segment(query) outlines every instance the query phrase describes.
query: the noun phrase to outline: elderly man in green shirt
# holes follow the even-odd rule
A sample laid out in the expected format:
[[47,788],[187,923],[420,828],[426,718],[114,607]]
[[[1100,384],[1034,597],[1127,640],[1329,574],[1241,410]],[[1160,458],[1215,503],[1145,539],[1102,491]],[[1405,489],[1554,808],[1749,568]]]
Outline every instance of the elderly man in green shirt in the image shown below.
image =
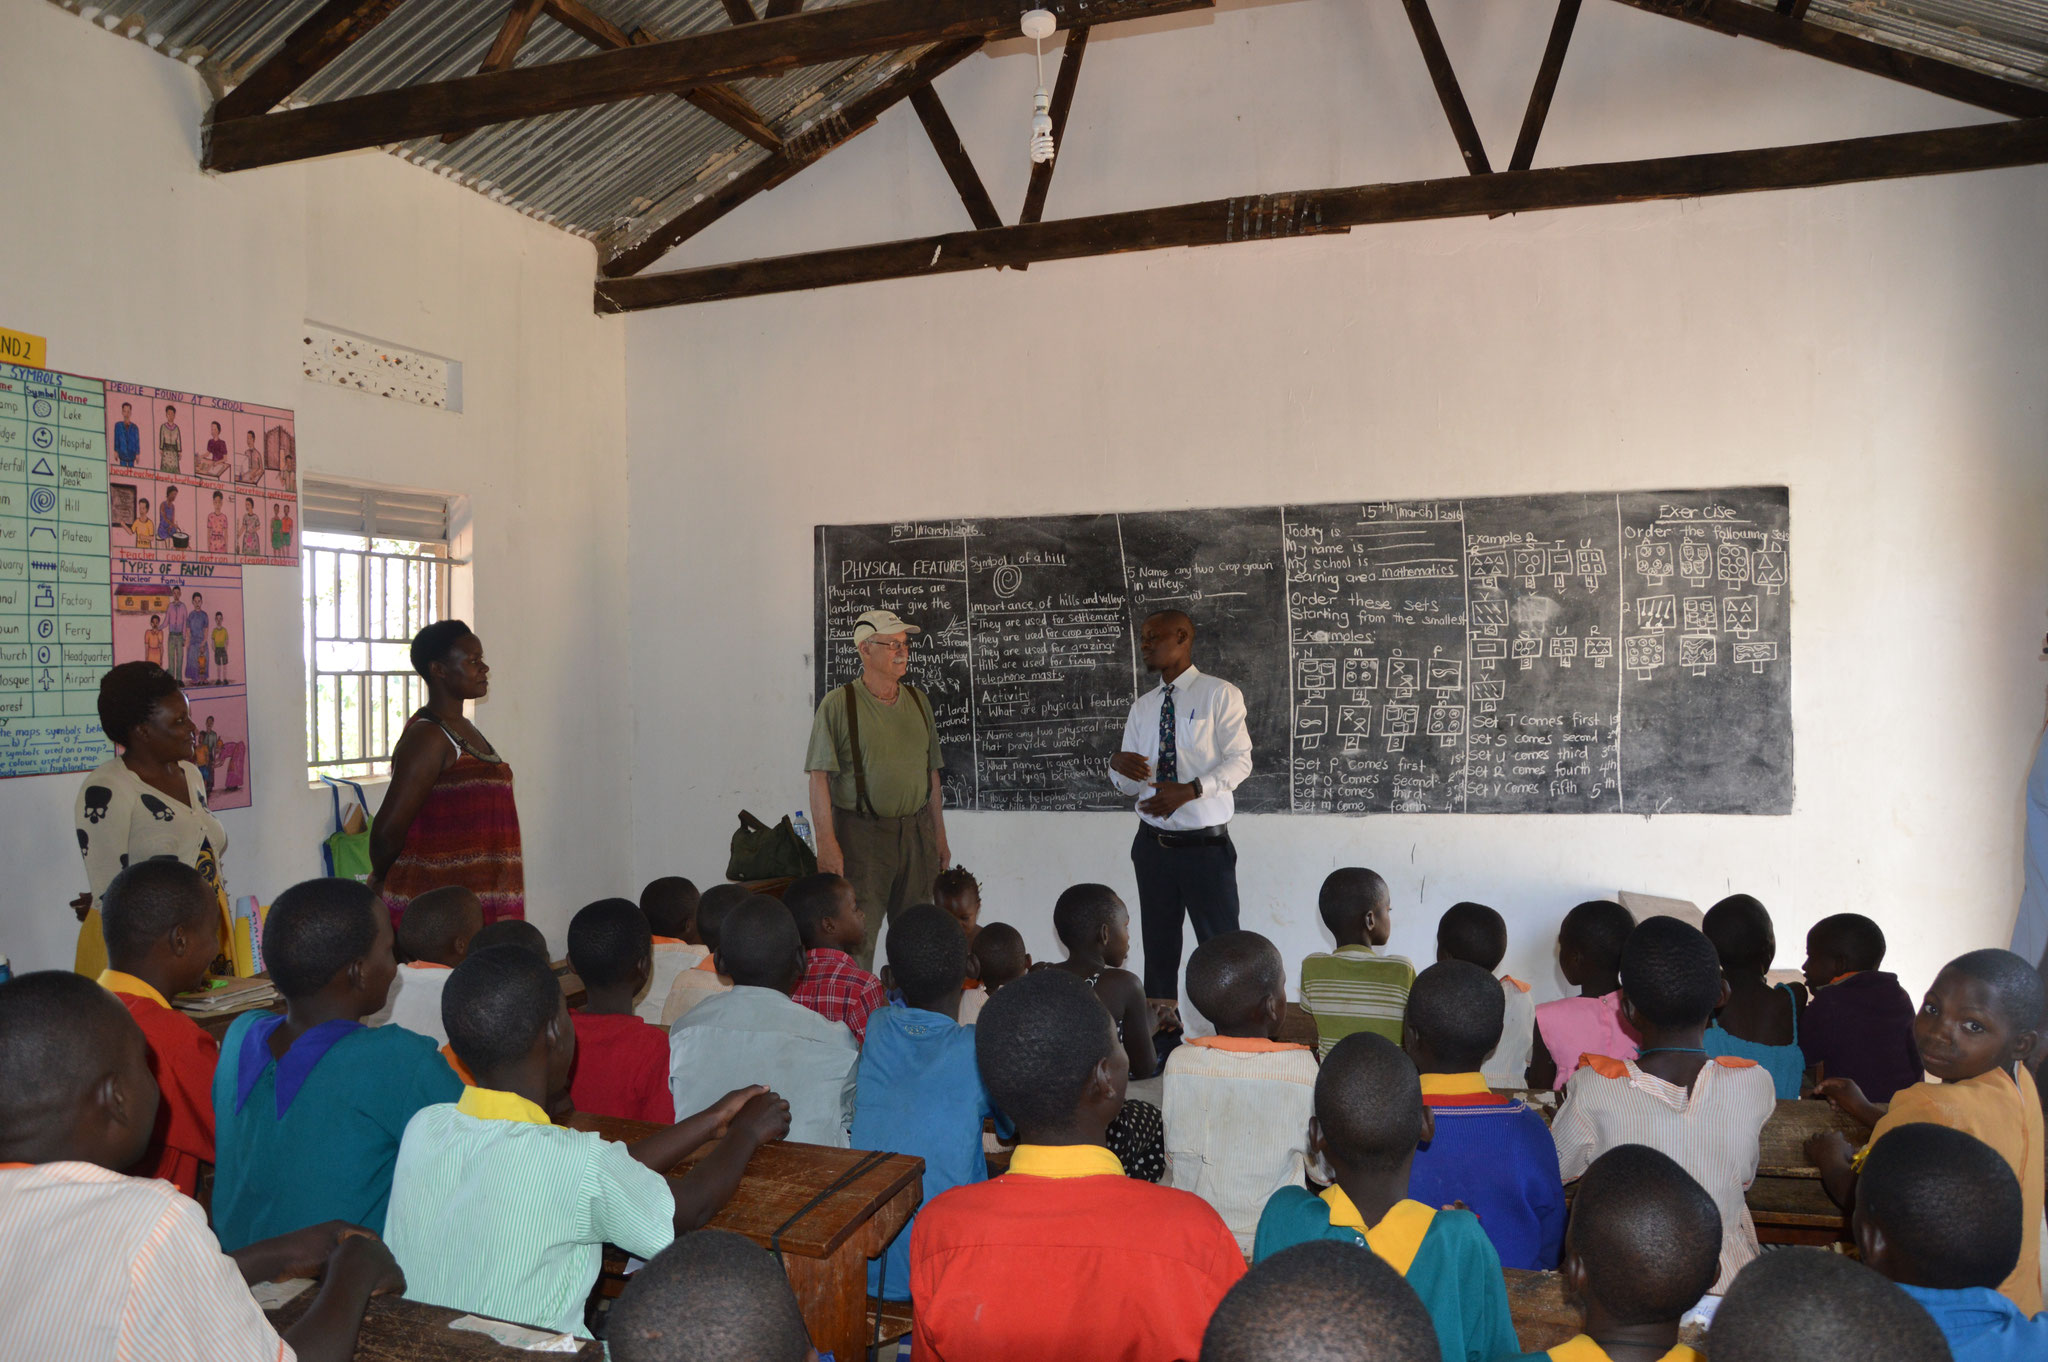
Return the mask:
[[943,758],[928,696],[903,681],[909,662],[910,637],[923,632],[888,610],[875,609],[858,616],[852,637],[863,664],[861,676],[827,692],[817,708],[806,761],[820,870],[846,876],[866,917],[866,937],[858,958],[862,969],[871,969],[881,921],[930,898],[933,881],[949,860],[941,784]]

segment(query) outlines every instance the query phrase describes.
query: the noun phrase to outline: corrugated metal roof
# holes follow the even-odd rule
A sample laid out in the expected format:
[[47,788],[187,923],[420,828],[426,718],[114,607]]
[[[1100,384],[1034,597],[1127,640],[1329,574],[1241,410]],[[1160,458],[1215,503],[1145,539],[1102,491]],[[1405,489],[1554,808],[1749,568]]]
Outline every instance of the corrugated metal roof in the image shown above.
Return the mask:
[[[450,145],[433,138],[401,144],[397,154],[568,231],[607,241],[631,240],[725,179],[745,172],[767,157],[765,149],[679,98],[661,95],[483,128]],[[2048,89],[2048,0],[1812,0],[1808,21],[2028,85]],[[465,75],[476,71],[503,22],[508,0],[406,0],[385,21],[295,93],[292,103],[313,102]],[[119,0],[111,7],[80,0],[51,1],[197,67],[217,88],[229,88],[269,56],[321,0]],[[923,48],[735,83],[779,136],[793,137],[877,85]],[[619,28],[672,38],[730,23],[721,0],[585,0]],[[535,22],[516,60],[522,66],[565,60],[602,50],[544,16]],[[1774,0],[1745,0],[1772,9]],[[812,0],[817,7],[846,0]]]

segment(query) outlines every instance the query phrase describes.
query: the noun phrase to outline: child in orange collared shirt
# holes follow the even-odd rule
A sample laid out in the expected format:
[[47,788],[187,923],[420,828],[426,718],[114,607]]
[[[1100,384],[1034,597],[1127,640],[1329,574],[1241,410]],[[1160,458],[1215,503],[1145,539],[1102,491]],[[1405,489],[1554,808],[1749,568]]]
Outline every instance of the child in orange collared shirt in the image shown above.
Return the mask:
[[753,895],[745,884],[725,881],[701,893],[695,923],[697,941],[706,949],[705,957],[691,968],[678,973],[661,1008],[660,1025],[672,1026],[700,1002],[732,988],[731,980],[716,973],[715,958],[724,921],[734,907]]
[[1249,1255],[1263,1206],[1278,1188],[1302,1185],[1318,1064],[1310,1047],[1276,1041],[1285,1006],[1286,971],[1279,952],[1269,940],[1254,932],[1240,931],[1215,935],[1196,949],[1188,964],[1187,987],[1191,1003],[1218,1028],[1216,1035],[1188,1039],[1167,1058],[1162,1086],[1166,1171],[1163,1184],[1195,1193],[1215,1208]]
[[219,950],[220,922],[218,897],[196,869],[169,857],[144,860],[119,872],[103,898],[102,923],[110,963],[98,981],[118,998],[138,1023],[149,1048],[149,1067],[162,1095],[146,1155],[134,1167],[135,1174],[167,1180],[188,1196],[194,1195],[201,1166],[215,1158],[212,1086],[220,1052],[217,1040],[169,1004],[172,996],[199,987]]
[[636,1001],[634,1013],[648,1023],[660,1023],[670,993],[680,975],[708,961],[711,953],[697,938],[697,919],[701,896],[693,881],[681,876],[665,876],[649,882],[640,893],[639,907],[650,929],[652,942],[651,971],[645,991]]

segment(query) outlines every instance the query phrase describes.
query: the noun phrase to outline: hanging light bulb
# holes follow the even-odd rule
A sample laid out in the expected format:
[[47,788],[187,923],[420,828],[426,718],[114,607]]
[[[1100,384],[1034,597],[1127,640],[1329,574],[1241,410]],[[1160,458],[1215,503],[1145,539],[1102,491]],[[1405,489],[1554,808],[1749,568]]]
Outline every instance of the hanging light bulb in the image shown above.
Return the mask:
[[1050,98],[1044,83],[1042,41],[1056,31],[1056,20],[1053,14],[1043,9],[1035,9],[1023,14],[1021,21],[1022,33],[1034,41],[1037,50],[1038,86],[1034,96],[1029,147],[1033,164],[1040,164],[1052,161],[1056,153],[1053,125],[1050,115]]

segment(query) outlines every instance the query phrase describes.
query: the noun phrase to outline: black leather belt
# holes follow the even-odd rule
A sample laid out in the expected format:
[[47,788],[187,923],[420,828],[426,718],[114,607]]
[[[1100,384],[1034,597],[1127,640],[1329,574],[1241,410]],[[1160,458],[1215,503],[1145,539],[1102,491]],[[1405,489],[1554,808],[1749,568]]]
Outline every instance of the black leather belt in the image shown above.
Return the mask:
[[1149,824],[1141,824],[1142,830],[1152,836],[1160,847],[1170,849],[1186,849],[1212,847],[1229,842],[1228,824],[1181,830],[1164,830]]

